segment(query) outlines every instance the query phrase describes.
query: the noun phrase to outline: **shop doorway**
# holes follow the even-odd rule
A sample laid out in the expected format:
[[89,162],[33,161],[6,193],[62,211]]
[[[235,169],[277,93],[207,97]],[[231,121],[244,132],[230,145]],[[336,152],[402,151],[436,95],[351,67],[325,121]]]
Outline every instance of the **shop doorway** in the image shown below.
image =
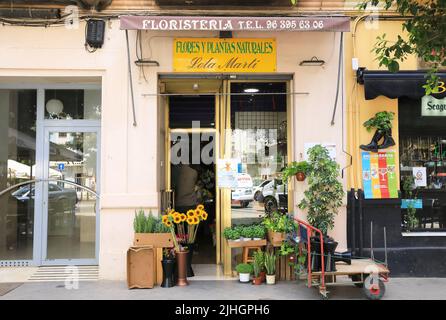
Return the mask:
[[[215,171],[217,159],[239,159],[239,174],[243,181],[249,180],[249,184],[233,188],[220,188],[212,186],[212,203],[215,208],[215,221],[211,221],[211,228],[202,227],[198,240],[203,251],[203,261],[200,256],[201,252],[194,255],[194,263],[215,263],[223,265],[224,273],[229,276],[242,253],[228,247],[223,235],[224,228],[235,225],[259,223],[268,210],[288,210],[292,205],[293,185],[283,185],[280,170],[293,159],[291,138],[292,134],[291,91],[291,75],[276,75],[238,76],[240,80],[230,80],[230,76],[220,79],[206,75],[202,77],[188,78],[177,75],[162,75],[160,79],[160,110],[165,120],[160,122],[160,133],[165,132],[165,161],[172,161],[172,155],[181,158],[177,148],[172,152],[174,146],[183,143],[184,148],[192,151],[188,156],[183,155],[184,160],[192,163],[191,168],[197,172],[210,171],[214,177],[214,184],[218,187],[218,176]],[[209,141],[209,135],[213,141],[212,165],[203,166],[200,159],[195,165],[191,155],[198,154],[200,158]],[[181,183],[182,179],[174,178],[174,165],[166,163],[165,189],[177,192],[178,188],[175,179]],[[183,207],[177,201],[175,208]],[[196,173],[198,182],[200,174]],[[192,141],[200,141],[193,145]],[[196,191],[201,189],[198,185]]]

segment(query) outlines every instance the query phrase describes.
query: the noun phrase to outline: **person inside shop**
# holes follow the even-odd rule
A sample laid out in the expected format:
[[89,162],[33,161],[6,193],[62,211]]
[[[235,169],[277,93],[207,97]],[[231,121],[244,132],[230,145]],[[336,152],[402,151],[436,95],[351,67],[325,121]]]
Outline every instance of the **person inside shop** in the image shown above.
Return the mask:
[[175,207],[176,211],[181,212],[186,212],[191,209],[195,209],[199,202],[198,196],[196,190],[196,186],[198,178],[198,171],[194,167],[189,164],[180,163],[179,165],[173,166],[172,171],[172,186],[175,193]]

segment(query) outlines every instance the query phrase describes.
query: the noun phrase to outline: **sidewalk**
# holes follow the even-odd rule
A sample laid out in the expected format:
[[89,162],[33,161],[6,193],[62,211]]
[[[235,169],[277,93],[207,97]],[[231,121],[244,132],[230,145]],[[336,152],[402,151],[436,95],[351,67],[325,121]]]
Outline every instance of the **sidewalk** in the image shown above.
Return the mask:
[[[287,300],[291,299],[302,300],[314,299],[319,300],[320,298],[315,288],[308,289],[303,281],[295,282],[283,282],[270,286],[266,285],[256,286],[249,284],[241,284],[237,280],[219,281],[190,280],[190,285],[186,287],[163,288],[157,287],[153,289],[138,289],[128,290],[125,282],[119,281],[102,281],[79,282],[79,289],[66,289],[64,283],[60,282],[25,283],[1,297],[0,300],[19,299],[113,299],[123,300],[164,299],[223,300],[236,300],[240,299],[259,300]],[[413,300],[446,299],[446,278],[392,278],[386,286],[386,293],[383,299],[409,299]],[[331,288],[329,298],[333,300],[340,299],[365,299],[360,289],[356,288],[352,286]]]

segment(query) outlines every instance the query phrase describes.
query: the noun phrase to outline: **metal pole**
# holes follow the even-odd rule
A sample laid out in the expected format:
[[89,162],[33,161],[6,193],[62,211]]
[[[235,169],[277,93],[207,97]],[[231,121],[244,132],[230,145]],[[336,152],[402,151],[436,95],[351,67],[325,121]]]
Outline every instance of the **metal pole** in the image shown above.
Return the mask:
[[131,68],[130,53],[129,45],[128,30],[125,30],[126,36],[127,51],[128,57],[128,69],[130,85],[131,95],[132,104],[133,118],[133,126],[137,126],[135,110],[134,94],[133,89],[133,84]]

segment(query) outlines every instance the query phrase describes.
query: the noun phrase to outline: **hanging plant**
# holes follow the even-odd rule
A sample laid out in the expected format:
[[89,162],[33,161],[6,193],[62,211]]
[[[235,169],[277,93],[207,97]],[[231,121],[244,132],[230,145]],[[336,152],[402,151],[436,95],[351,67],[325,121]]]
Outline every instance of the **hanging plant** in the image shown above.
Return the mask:
[[374,116],[363,123],[364,126],[369,132],[375,129],[382,133],[387,132],[391,129],[392,129],[392,121],[394,118],[395,113],[393,112],[383,111],[375,114],[375,116]]
[[283,169],[282,174],[282,179],[284,183],[287,183],[288,181],[291,177],[296,175],[296,177],[298,181],[302,181],[304,180],[309,169],[309,165],[308,162],[304,161],[300,161],[300,162],[293,161],[287,166]]
[[334,228],[334,219],[338,212],[339,207],[342,205],[342,201],[344,196],[344,192],[342,184],[338,179],[340,169],[338,164],[330,158],[327,148],[320,145],[316,145],[308,150],[309,160],[308,188],[304,193],[304,197],[298,206],[301,209],[308,209],[307,219],[309,223],[320,230],[326,235],[328,230]]

